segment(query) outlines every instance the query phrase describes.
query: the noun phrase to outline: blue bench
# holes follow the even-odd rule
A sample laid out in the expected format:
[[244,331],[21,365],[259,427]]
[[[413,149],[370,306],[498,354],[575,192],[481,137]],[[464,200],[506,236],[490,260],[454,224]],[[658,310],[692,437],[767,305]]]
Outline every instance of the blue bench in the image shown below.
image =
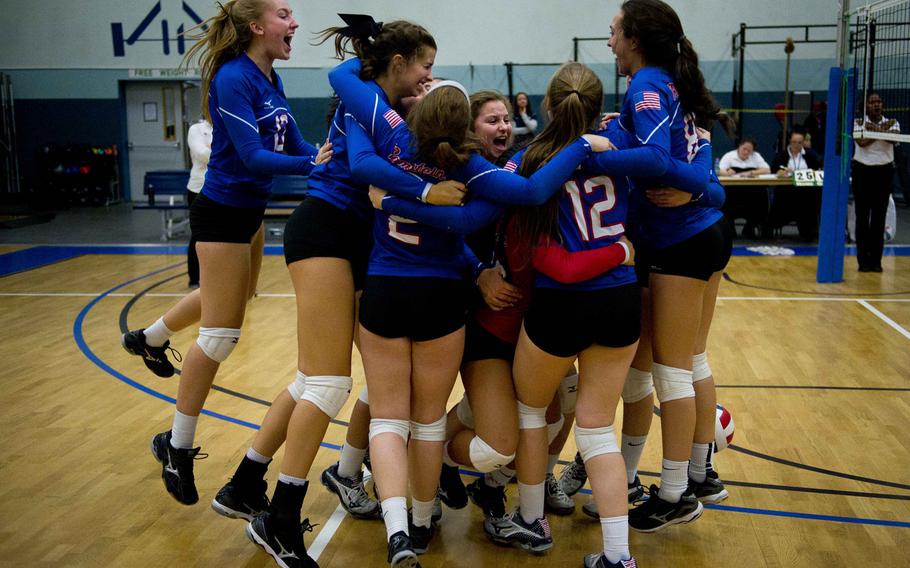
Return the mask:
[[[188,217],[176,217],[178,211],[184,211],[188,208],[185,202],[186,187],[189,179],[189,170],[158,170],[147,172],[144,177],[143,189],[148,197],[148,205],[134,205],[133,209],[156,210],[162,212],[162,241],[173,239],[177,233],[189,227]],[[272,195],[266,208],[266,218],[286,218],[307,194],[307,177],[294,175],[276,175],[273,179]],[[158,196],[167,196],[168,200],[164,202],[155,201]],[[181,197],[179,202],[174,198]]]

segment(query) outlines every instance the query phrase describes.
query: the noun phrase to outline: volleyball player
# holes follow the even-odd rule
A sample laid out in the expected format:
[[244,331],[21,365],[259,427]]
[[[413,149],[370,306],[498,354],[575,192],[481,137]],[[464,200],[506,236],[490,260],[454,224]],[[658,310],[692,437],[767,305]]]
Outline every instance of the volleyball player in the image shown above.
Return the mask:
[[[709,299],[711,275],[718,274],[728,258],[729,228],[718,210],[690,205],[665,209],[642,200],[640,212],[642,241],[646,244],[640,258],[647,258],[652,319],[653,383],[660,404],[663,441],[663,460],[660,489],[654,486],[650,499],[631,511],[628,524],[637,531],[652,532],[673,524],[689,522],[699,517],[704,508],[693,495],[686,496],[697,409],[707,405],[696,404],[696,391],[693,385],[693,359],[705,306]],[[692,156],[698,149],[696,125],[706,126],[718,117],[719,109],[705,86],[696,55],[673,9],[659,0],[627,0],[612,21],[610,45],[616,56],[619,71],[631,77],[618,124],[638,138],[641,149],[663,162],[673,157],[684,159]],[[641,189],[661,186],[659,176],[636,178],[636,185]],[[646,374],[641,374],[633,388],[648,390]],[[700,365],[699,377],[707,372]],[[713,405],[709,413],[713,424]]]
[[200,54],[203,80],[203,106],[214,127],[212,154],[203,190],[190,209],[191,228],[196,239],[201,271],[200,293],[201,311],[199,338],[187,355],[180,381],[172,430],[157,434],[152,441],[152,453],[162,465],[162,477],[168,491],[183,505],[198,502],[192,466],[201,449],[192,447],[198,418],[219,365],[230,355],[238,340],[252,280],[251,243],[261,225],[273,173],[308,174],[315,164],[318,149],[304,141],[287,105],[281,80],[271,65],[277,59],[289,59],[293,37],[298,25],[286,0],[232,0],[220,7],[220,13],[206,21],[205,37],[187,53],[188,60]]

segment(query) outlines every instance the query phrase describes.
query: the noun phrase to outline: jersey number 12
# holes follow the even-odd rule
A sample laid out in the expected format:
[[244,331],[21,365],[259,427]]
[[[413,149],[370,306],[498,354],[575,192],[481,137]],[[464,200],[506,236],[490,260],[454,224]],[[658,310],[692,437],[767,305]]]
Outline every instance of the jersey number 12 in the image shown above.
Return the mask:
[[[563,186],[571,199],[573,207],[573,215],[577,226],[584,241],[591,241],[606,237],[619,235],[624,233],[624,227],[622,223],[616,223],[604,226],[602,222],[602,215],[612,210],[616,205],[615,189],[611,179],[607,176],[599,176],[586,179],[581,190],[575,180],[570,180]],[[603,189],[605,197],[593,203],[586,211],[582,190],[585,196],[591,194],[595,191]]]

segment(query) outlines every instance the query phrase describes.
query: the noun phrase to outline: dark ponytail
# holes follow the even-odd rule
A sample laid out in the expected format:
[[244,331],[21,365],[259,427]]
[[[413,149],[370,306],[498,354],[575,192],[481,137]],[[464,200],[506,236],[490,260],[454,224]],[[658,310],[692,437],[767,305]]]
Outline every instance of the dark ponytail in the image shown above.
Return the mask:
[[730,134],[734,130],[733,120],[724,114],[705,84],[704,78],[699,66],[698,56],[689,40],[685,36],[678,16],[672,8],[661,0],[628,0],[622,4],[622,32],[628,38],[638,39],[638,46],[646,65],[661,67],[672,76],[684,111],[694,115],[697,126],[709,129],[718,120]]
[[405,21],[395,21],[387,23],[376,22],[369,16],[340,15],[349,25],[345,27],[330,27],[318,33],[318,45],[334,38],[335,52],[337,59],[343,59],[348,55],[360,57],[362,64],[361,77],[365,79],[375,79],[387,71],[393,57],[397,54],[411,62],[420,55],[425,48],[436,50],[436,44],[432,35],[424,27]]

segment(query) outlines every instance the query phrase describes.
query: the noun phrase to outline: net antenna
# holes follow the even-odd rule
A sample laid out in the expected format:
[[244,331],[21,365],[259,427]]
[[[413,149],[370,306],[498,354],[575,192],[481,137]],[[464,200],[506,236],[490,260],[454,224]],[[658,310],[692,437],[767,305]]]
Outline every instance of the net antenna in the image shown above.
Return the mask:
[[[853,113],[856,129],[865,138],[910,143],[910,41],[910,0],[882,0],[851,10],[852,29],[850,45],[853,53],[853,66],[856,79],[856,103]],[[886,119],[896,121],[901,128],[877,129],[865,120],[865,102],[872,93],[877,93],[884,102],[883,114]]]

